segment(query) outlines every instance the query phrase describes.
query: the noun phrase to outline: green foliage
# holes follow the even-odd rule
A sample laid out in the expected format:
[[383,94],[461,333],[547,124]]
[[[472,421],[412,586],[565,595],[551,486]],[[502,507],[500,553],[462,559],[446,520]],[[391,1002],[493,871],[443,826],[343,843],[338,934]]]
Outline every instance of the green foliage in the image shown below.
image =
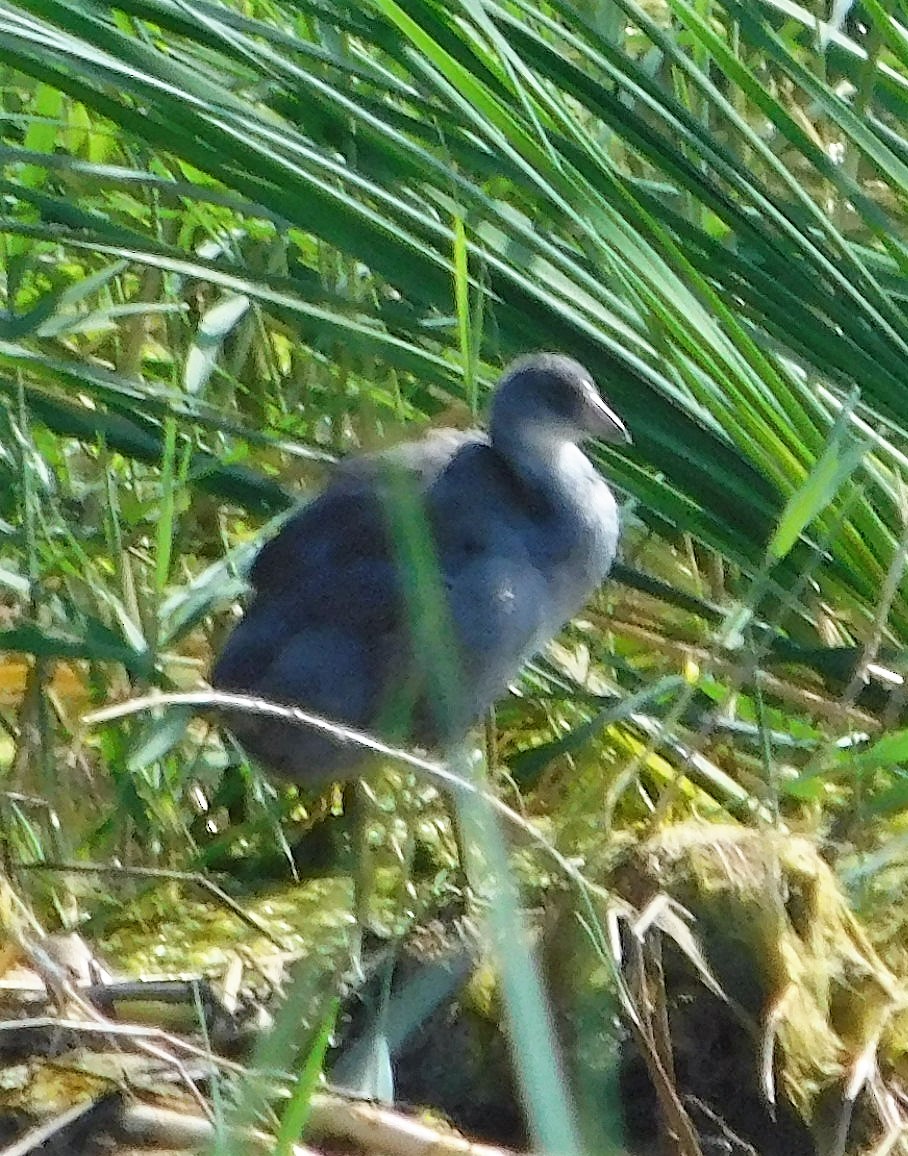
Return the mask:
[[[116,691],[120,675],[171,690],[205,669],[207,616],[237,597],[236,562],[219,563],[227,543],[250,536],[250,517],[285,509],[295,482],[317,483],[319,460],[387,435],[409,420],[440,416],[459,398],[471,407],[502,361],[529,347],[567,348],[588,363],[634,431],[632,451],[598,450],[603,465],[630,500],[649,567],[675,602],[705,593],[699,565],[723,558],[718,617],[739,623],[710,639],[710,620],[654,611],[656,631],[675,642],[739,647],[757,626],[757,658],[791,643],[819,653],[828,642],[830,609],[839,644],[858,648],[907,628],[908,606],[896,581],[880,621],[880,597],[904,537],[900,442],[907,424],[902,378],[908,339],[902,207],[906,170],[899,129],[908,108],[903,45],[880,6],[869,6],[869,51],[832,28],[818,49],[812,15],[794,6],[673,3],[653,11],[623,0],[602,13],[527,2],[443,7],[430,3],[248,5],[244,10],[143,0],[106,13],[92,4],[46,2],[8,6],[0,16],[7,117],[3,134],[5,307],[0,345],[0,396],[6,399],[3,578],[17,622],[4,635],[10,651],[89,663],[95,702]],[[591,737],[617,733],[624,716],[609,705],[566,742],[548,737],[563,760]],[[26,455],[36,491],[34,577],[22,567]],[[639,648],[622,643],[630,665],[615,675],[618,694],[641,692]],[[679,725],[703,691],[689,686],[669,709]],[[130,758],[161,748],[169,727],[139,738]]]
[[[900,694],[908,616],[905,588],[908,299],[905,200],[908,189],[908,49],[882,0],[863,3],[864,33],[829,27],[789,0],[577,4],[528,0],[373,0],[252,0],[244,4],[127,0],[112,8],[77,0],[0,4],[0,253],[0,647],[10,658],[0,666],[1,759],[59,806],[51,755],[65,750],[98,792],[62,836],[71,853],[128,847],[205,862],[229,841],[221,810],[198,822],[194,781],[217,800],[231,756],[199,720],[175,711],[107,727],[77,743],[83,709],[135,692],[195,687],[221,638],[263,523],[322,478],[324,462],[417,425],[473,413],[503,362],[529,348],[565,349],[587,363],[633,432],[634,447],[594,451],[624,499],[626,558],[615,583],[497,713],[498,749],[536,809],[554,812],[558,837],[589,851],[617,825],[650,826],[687,811],[833,829],[872,849],[900,823],[906,755]],[[228,789],[237,847],[262,849],[297,803],[272,799],[245,767],[237,791],[251,808],[239,821]],[[34,817],[12,814],[13,844],[36,855]]]

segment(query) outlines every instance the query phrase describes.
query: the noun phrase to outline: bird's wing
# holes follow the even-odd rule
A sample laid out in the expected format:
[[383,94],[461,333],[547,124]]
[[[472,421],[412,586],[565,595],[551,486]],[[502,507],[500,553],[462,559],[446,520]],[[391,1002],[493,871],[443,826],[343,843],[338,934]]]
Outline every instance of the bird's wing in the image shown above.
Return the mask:
[[257,593],[279,593],[290,585],[298,586],[302,569],[323,576],[326,582],[365,561],[389,559],[391,548],[388,535],[392,505],[399,497],[401,486],[418,496],[427,492],[462,446],[483,436],[446,429],[435,431],[419,441],[405,443],[379,453],[363,455],[338,465],[327,488],[288,520],[276,536],[264,545],[252,565],[249,579]]
[[[383,688],[392,677],[404,611],[378,495],[363,481],[340,476],[325,492],[294,515],[258,555],[250,575],[254,593],[242,621],[235,627],[212,672],[212,684],[219,689],[239,691],[304,709],[354,727],[372,729]],[[259,715],[230,715],[230,726],[248,749],[276,772],[316,782],[354,767],[362,758],[360,749],[337,743],[317,729],[295,727]]]
[[286,522],[275,537],[264,544],[251,567],[249,579],[257,595],[279,596],[293,591],[302,597],[310,588],[312,582],[329,583],[339,578],[342,582],[345,571],[359,559],[382,555],[386,549],[386,534],[380,502],[373,487],[344,478],[336,481],[320,495],[305,505]]
[[439,571],[445,582],[462,675],[465,713],[473,718],[480,715],[518,673],[525,660],[540,646],[551,612],[548,580],[533,550],[534,539],[544,531],[540,513],[488,445],[476,444],[461,452],[437,478],[430,491],[428,503],[437,546]]
[[[391,528],[392,504],[405,484],[421,495],[426,479],[438,473],[455,442],[433,440],[428,455],[406,448],[359,459],[340,469],[323,493],[296,513],[261,550],[249,574],[254,593],[245,615],[229,639],[212,673],[212,683],[223,689],[240,690],[283,702],[301,705],[354,726],[372,728],[388,702],[412,674],[408,606]],[[249,723],[236,729],[246,743],[266,760],[285,766],[293,762],[291,736],[270,725]]]

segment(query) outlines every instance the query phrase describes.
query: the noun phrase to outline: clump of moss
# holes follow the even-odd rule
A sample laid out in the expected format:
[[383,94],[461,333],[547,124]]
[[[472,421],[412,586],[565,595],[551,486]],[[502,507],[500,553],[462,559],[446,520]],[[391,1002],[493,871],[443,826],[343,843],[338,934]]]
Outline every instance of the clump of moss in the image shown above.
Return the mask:
[[[884,966],[852,913],[831,869],[808,839],[783,833],[687,822],[667,828],[645,842],[627,847],[610,874],[609,885],[640,911],[661,894],[670,898],[693,916],[691,930],[727,1002],[712,994],[689,955],[665,938],[663,972],[678,1085],[764,1153],[767,1127],[787,1120],[795,1135],[801,1120],[821,1150],[840,1144],[847,1131],[855,1075],[863,1058],[895,1048],[906,1020],[904,994],[897,978]],[[865,1096],[860,1122],[852,1128],[849,1150],[860,1151],[862,1136],[879,1131],[880,1123]],[[802,1133],[796,1149],[809,1151],[808,1137]],[[790,1136],[780,1140],[780,1152],[794,1143]]]

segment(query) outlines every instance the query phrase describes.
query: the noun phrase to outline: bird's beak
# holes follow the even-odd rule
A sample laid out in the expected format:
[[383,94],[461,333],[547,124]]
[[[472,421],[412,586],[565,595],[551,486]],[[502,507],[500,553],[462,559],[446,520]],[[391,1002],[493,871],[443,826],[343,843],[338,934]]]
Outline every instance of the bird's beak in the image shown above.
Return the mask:
[[586,427],[590,435],[605,441],[618,443],[623,442],[628,444],[632,443],[632,438],[627,428],[618,416],[596,392],[589,400],[587,415]]

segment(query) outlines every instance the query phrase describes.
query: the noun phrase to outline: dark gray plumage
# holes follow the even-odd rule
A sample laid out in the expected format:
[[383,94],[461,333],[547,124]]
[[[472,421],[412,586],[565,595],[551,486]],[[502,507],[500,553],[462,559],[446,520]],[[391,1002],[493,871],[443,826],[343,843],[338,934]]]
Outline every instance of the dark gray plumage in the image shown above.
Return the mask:
[[[323,493],[293,516],[259,554],[251,568],[252,602],[214,666],[212,685],[298,706],[400,743],[437,749],[459,739],[502,693],[524,664],[580,609],[607,574],[617,549],[618,519],[614,496],[577,444],[584,439],[629,440],[625,427],[600,397],[587,371],[572,358],[540,353],[514,363],[503,376],[493,398],[488,433],[444,430],[398,448],[342,463]],[[245,747],[273,772],[311,784],[354,773],[363,760],[356,747],[338,744],[324,733],[246,714],[234,714],[229,723]],[[413,558],[401,565],[401,544],[414,518],[400,511],[419,510],[443,605],[425,607],[431,596],[408,590]]]

